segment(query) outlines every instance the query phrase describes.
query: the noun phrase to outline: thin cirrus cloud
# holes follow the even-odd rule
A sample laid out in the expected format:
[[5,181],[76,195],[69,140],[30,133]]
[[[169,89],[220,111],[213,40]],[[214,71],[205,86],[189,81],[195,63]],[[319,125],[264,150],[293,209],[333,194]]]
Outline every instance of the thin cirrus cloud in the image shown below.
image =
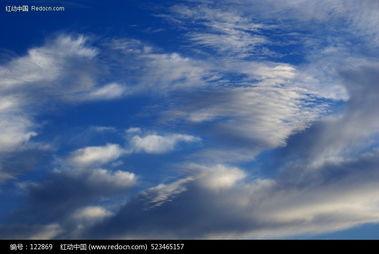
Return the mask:
[[158,154],[170,152],[174,150],[178,143],[188,143],[200,141],[200,139],[196,137],[190,135],[178,134],[171,134],[162,136],[154,134],[147,134],[149,135],[142,136],[136,135],[130,138],[130,147],[133,152],[141,152],[153,154]]
[[160,49],[142,41],[128,38],[112,39],[107,44],[105,50],[109,55],[108,57],[117,64],[112,70],[117,73],[129,84],[128,89],[128,94],[143,94],[147,92],[154,94],[165,94],[179,90],[190,89],[201,87],[207,82],[216,79],[217,75],[211,67],[209,63],[204,61],[184,56],[176,52],[164,52]]
[[114,83],[110,83],[91,92],[90,93],[88,96],[88,100],[105,99],[113,99],[121,97],[125,94],[125,87],[121,86],[120,84]]
[[205,6],[194,8],[190,8],[184,5],[176,5],[171,8],[171,12],[170,19],[173,15],[179,22],[188,21],[192,23],[204,28],[199,31],[192,31],[187,34],[189,39],[196,44],[206,47],[211,48],[224,55],[231,55],[235,57],[244,57],[256,51],[257,46],[267,43],[267,39],[263,36],[259,34],[259,30],[265,26],[262,24],[256,24],[250,19],[243,17],[232,11],[219,10],[208,8]]
[[[310,25],[315,22],[319,24],[326,22],[332,22],[337,25],[343,23],[346,25],[346,31],[353,31],[358,33],[365,38],[365,43],[372,43],[377,45],[378,41],[378,33],[375,27],[378,23],[376,12],[379,7],[378,2],[374,0],[355,1],[351,0],[346,1],[340,0],[335,1],[329,0],[318,1],[316,2],[310,0],[304,1],[292,1],[286,0],[279,3],[275,1],[267,1],[263,2],[254,0],[249,1],[245,1],[245,13],[268,20],[276,20],[285,18],[290,26],[299,26],[301,21],[301,25]],[[229,5],[233,2],[232,1],[223,1],[224,4]],[[312,28],[316,30],[318,28]]]

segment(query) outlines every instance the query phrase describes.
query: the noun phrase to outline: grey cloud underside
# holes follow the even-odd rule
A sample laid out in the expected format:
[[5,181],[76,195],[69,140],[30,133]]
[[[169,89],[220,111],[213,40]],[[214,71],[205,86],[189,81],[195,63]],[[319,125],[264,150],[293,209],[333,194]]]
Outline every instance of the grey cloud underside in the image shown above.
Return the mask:
[[328,161],[333,161],[337,162],[361,153],[366,150],[371,146],[377,146],[377,137],[379,133],[379,123],[377,119],[379,115],[379,100],[378,96],[379,88],[377,81],[379,77],[378,74],[378,63],[375,62],[370,65],[364,65],[341,70],[340,74],[343,79],[350,96],[349,102],[345,106],[343,113],[340,115],[325,119],[315,124],[304,133],[301,133],[290,138],[287,147],[283,150],[279,164],[282,165],[289,161],[293,162],[300,158],[300,162],[303,167],[317,167]]
[[[102,169],[75,169],[77,170],[66,172],[57,172],[51,175],[44,181],[37,183],[24,184],[24,188],[28,190],[28,200],[26,206],[14,214],[9,220],[15,223],[50,223],[61,220],[78,208],[95,203],[102,199],[124,193],[132,187],[135,183],[135,177],[129,173],[112,172]],[[119,178],[124,177],[124,179]]]
[[363,223],[375,222],[379,221],[377,202],[378,191],[376,187],[379,176],[377,166],[379,157],[377,152],[363,157],[353,162],[348,162],[338,165],[332,164],[325,166],[320,171],[306,172],[307,177],[302,179],[294,179],[290,181],[272,180],[258,180],[251,182],[245,182],[223,190],[212,190],[201,184],[199,179],[183,183],[180,193],[167,198],[166,202],[156,207],[151,208],[151,201],[156,194],[154,190],[132,200],[125,206],[112,218],[86,231],[81,237],[98,238],[157,238],[228,238],[232,237],[247,238],[282,237],[288,235],[311,233],[316,233],[341,229]]
[[[35,169],[38,165],[39,161],[47,156],[48,152],[42,150],[34,149],[29,149],[24,150],[16,152],[4,153],[0,153],[0,184],[12,179],[16,178],[20,175],[22,175],[31,170]],[[22,160],[18,159],[22,157]]]
[[37,240],[42,239],[51,239],[61,231],[59,225],[55,224],[48,225],[42,224],[21,224],[15,225],[2,225],[0,229],[0,239],[35,239]]
[[76,169],[65,171],[57,171],[47,176],[45,180],[38,183],[22,183],[23,188],[27,190],[26,202],[8,216],[6,225],[0,225],[0,235],[2,239],[21,238],[27,238],[44,239],[55,238],[62,232],[69,232],[73,233],[80,229],[84,223],[91,223],[92,217],[76,218],[75,214],[82,209],[106,200],[125,196],[136,183],[136,178],[134,174],[123,171],[112,172],[104,169]]

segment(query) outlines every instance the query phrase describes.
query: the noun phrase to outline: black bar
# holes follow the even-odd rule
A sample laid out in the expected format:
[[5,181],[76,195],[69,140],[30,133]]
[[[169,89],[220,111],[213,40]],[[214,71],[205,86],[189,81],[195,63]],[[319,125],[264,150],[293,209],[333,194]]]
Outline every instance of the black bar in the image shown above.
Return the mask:
[[376,247],[379,243],[375,240],[356,240],[352,241],[346,240],[18,240],[0,240],[0,253],[84,253],[88,252],[99,253],[112,253],[116,252],[121,253],[167,253],[197,253],[204,252],[217,253],[221,251],[229,253],[258,253],[270,251],[303,251],[324,251],[328,250],[330,246],[349,249],[351,251],[361,251],[363,245],[365,249],[372,247]]

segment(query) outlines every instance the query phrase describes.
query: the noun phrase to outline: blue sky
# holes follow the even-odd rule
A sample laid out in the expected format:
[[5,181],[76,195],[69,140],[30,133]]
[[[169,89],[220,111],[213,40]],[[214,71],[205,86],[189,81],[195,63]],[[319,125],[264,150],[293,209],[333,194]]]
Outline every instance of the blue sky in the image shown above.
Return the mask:
[[[2,34],[0,46],[0,198],[2,205],[0,213],[0,238],[40,238],[44,239],[89,238],[113,239],[128,238],[225,238],[229,239],[294,238],[307,239],[342,238],[378,238],[379,206],[379,122],[378,1],[309,0],[261,1],[256,0],[120,1],[2,1],[0,20]],[[5,5],[65,6],[64,12],[5,12]]]

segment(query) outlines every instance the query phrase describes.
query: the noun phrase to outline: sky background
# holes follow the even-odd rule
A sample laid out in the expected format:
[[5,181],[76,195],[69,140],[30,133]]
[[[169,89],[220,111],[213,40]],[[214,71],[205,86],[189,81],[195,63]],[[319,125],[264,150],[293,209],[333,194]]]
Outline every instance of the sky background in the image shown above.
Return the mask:
[[[129,1],[2,0],[0,14],[0,203],[0,238],[50,239],[83,238],[118,239],[140,238],[231,239],[379,239],[379,41],[379,2],[375,0],[287,0],[279,1],[237,0]],[[64,12],[5,12],[6,5],[65,6]]]

